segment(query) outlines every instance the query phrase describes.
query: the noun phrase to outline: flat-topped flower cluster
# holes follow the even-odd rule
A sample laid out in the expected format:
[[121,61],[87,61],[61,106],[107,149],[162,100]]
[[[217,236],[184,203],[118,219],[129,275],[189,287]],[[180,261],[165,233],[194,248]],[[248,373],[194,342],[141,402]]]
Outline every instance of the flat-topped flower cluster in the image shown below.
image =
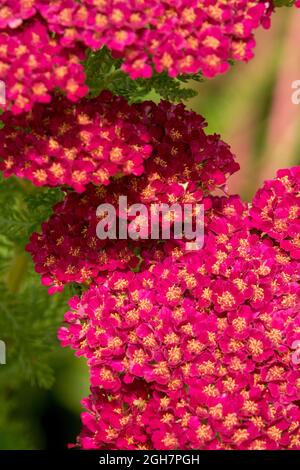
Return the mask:
[[[66,284],[76,283],[79,295],[71,299],[64,326],[59,330],[59,341],[87,359],[92,393],[83,403],[82,430],[75,444],[85,449],[300,449],[300,369],[300,167],[279,171],[276,178],[265,183],[248,206],[238,196],[228,195],[227,178],[240,168],[228,145],[217,135],[207,135],[205,119],[181,105],[147,102],[129,105],[125,99],[104,91],[95,99],[84,98],[88,91],[83,63],[87,51],[107,46],[115,58],[122,58],[122,69],[134,79],[149,78],[155,73],[166,72],[172,77],[199,72],[208,78],[227,71],[231,60],[248,61],[253,55],[255,29],[261,25],[268,27],[274,6],[272,1],[220,0],[51,0],[0,0],[0,78],[6,85],[7,110],[1,115],[0,146],[0,168],[6,177],[14,175],[31,181],[38,186],[63,187],[64,199],[56,205],[50,218],[42,224],[41,233],[33,233],[27,246],[43,284],[49,287],[49,293],[61,291]],[[171,237],[168,241],[142,236],[149,228],[147,217],[141,215],[138,220],[141,235],[135,240],[98,238],[96,228],[103,216],[96,211],[103,202],[116,206],[120,196],[126,196],[129,204],[144,204],[148,210],[153,204],[203,204],[205,237],[203,248],[197,251],[186,251],[185,234],[178,240],[175,235],[175,217],[171,210],[159,218],[160,228],[170,224]],[[125,216],[119,210],[116,214],[119,222]]]
[[[77,282],[87,289],[81,296],[72,299],[59,335],[63,346],[72,346],[77,355],[86,357],[90,370],[91,396],[83,402],[88,410],[82,414],[83,429],[76,444],[85,449],[300,449],[300,373],[295,351],[300,338],[299,279],[299,230],[300,202],[299,198],[300,176],[299,168],[279,171],[276,180],[266,182],[256,195],[250,208],[236,196],[212,196],[211,192],[225,184],[227,176],[236,169],[233,157],[226,145],[215,136],[204,136],[202,118],[198,117],[194,126],[170,127],[174,139],[159,145],[159,150],[145,161],[145,175],[117,178],[106,188],[89,185],[83,194],[70,193],[55,207],[53,216],[43,225],[41,234],[34,234],[28,246],[44,284],[50,285],[50,292],[61,290],[66,283]],[[103,201],[114,202],[124,190],[130,201],[150,204],[154,201],[201,201],[205,207],[205,245],[201,251],[186,253],[183,241],[127,240],[105,241],[96,238],[96,208]],[[191,140],[194,151],[188,158],[175,158],[171,151],[179,135]],[[163,103],[159,107],[146,103],[145,108],[152,107],[152,118],[159,116],[165,122],[162,110],[171,106]],[[180,115],[192,116],[181,106],[171,108]],[[208,182],[205,164],[211,165],[209,174],[217,176]],[[201,155],[215,155],[215,160],[208,158],[201,159]],[[210,152],[203,152],[207,144]]]
[[[99,220],[96,214],[97,208],[101,203],[110,203],[116,207],[119,195],[126,195],[129,204],[142,203],[150,207],[152,203],[204,203],[208,208],[211,203],[206,197],[216,189],[225,187],[227,178],[239,168],[229,147],[216,135],[206,135],[205,130],[206,122],[201,116],[185,109],[183,105],[173,105],[164,101],[158,105],[151,102],[130,106],[122,99],[102,94],[97,102],[86,102],[70,114],[54,110],[52,115],[36,121],[38,133],[20,135],[19,152],[10,157],[15,141],[14,132],[2,144],[7,155],[4,163],[6,176],[12,173],[35,180],[43,177],[41,184],[71,184],[79,192],[89,182],[109,184],[109,177],[121,171],[135,174],[123,177],[116,176],[108,187],[89,185],[81,195],[70,191],[64,200],[55,207],[53,216],[43,225],[41,234],[33,234],[28,249],[33,255],[37,270],[42,276],[43,283],[50,286],[51,291],[61,290],[64,284],[70,282],[84,282],[104,271],[133,268],[140,263],[136,244],[131,245],[127,240],[99,240],[96,235],[96,227]],[[62,170],[60,175],[53,175],[53,168]],[[150,239],[147,246],[157,246]],[[139,249],[146,245],[140,241]],[[71,152],[74,159],[68,158]],[[65,132],[59,133],[60,127]]]
[[0,0],[0,78],[6,85],[8,106],[15,115],[30,110],[35,103],[43,103],[51,101],[51,95],[56,88],[63,90],[69,100],[76,101],[88,92],[82,63],[87,47],[95,51],[104,46],[108,47],[116,58],[123,58],[122,68],[133,78],[150,78],[153,73],[166,71],[170,76],[175,77],[181,74],[202,72],[204,76],[211,77],[227,71],[230,61],[247,61],[252,58],[255,44],[253,33],[260,25],[268,27],[273,9],[272,1],[252,0],[230,0],[225,2],[221,0],[133,0],[129,1],[119,0],[110,1],[104,0],[25,0]]
[[[75,297],[70,302],[71,309],[65,316],[66,327],[61,328],[59,336],[63,346],[70,346],[76,350],[76,355],[86,357],[90,368],[91,384],[91,396],[83,402],[89,411],[82,414],[83,428],[77,444],[88,449],[300,449],[300,373],[298,361],[294,361],[294,350],[300,339],[299,278],[299,261],[292,258],[275,240],[258,229],[249,230],[255,223],[238,197],[213,198],[206,225],[206,240],[204,249],[192,254],[183,253],[176,245],[162,260],[152,260],[148,268],[139,273],[119,272],[97,278],[81,298]],[[293,184],[292,173],[285,172],[285,180],[278,178],[274,184]],[[300,216],[299,200],[297,208],[287,219],[292,225]]]

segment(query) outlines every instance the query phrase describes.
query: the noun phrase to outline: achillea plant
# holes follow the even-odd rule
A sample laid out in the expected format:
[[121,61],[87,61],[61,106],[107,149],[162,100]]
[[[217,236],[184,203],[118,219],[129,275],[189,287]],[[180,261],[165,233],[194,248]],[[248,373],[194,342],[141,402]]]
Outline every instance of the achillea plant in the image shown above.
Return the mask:
[[113,96],[109,93],[104,93],[93,101],[83,100],[75,107],[62,97],[56,98],[51,104],[46,106],[40,105],[35,107],[30,114],[26,114],[16,117],[7,112],[2,116],[4,127],[0,132],[1,146],[0,152],[2,159],[0,166],[5,176],[15,175],[31,180],[36,186],[69,186],[82,193],[88,183],[108,185],[111,177],[119,173],[140,175],[143,171],[144,160],[151,154],[151,136],[141,119],[139,109],[133,106],[129,106],[125,99]]
[[121,58],[123,70],[132,78],[151,78],[153,74],[165,72],[171,77],[200,73],[206,77],[213,77],[228,70],[231,61],[247,61],[252,58],[255,44],[254,31],[261,25],[268,28],[274,7],[273,1],[254,0],[232,0],[225,2],[218,0],[189,1],[165,0],[120,1],[66,0],[33,0],[29,1],[2,0],[0,7],[0,79],[7,83],[7,105],[14,114],[30,111],[35,103],[49,102],[56,88],[60,88],[72,102],[88,93],[88,87],[84,84],[85,78],[84,68],[81,62],[87,50],[96,51],[105,46],[110,50],[115,58]]
[[[7,106],[14,115],[30,111],[35,103],[48,103],[51,99],[52,92],[57,88],[63,90],[69,100],[75,101],[88,93],[88,88],[85,83],[85,74],[81,62],[85,56],[83,47],[77,46],[67,48],[63,47],[57,38],[53,37],[44,22],[38,18],[25,23],[21,28],[0,30],[0,79],[5,82]],[[3,14],[3,6],[0,12],[0,19]]]
[[61,0],[40,8],[42,14],[48,23],[50,28],[62,36],[61,43],[69,45],[79,40],[94,50],[105,45],[117,56],[124,57],[123,69],[133,78],[150,78],[154,69],[158,72],[166,71],[173,77],[183,73],[195,73],[200,71],[206,76],[211,77],[228,70],[228,59],[249,60],[253,55],[252,50],[254,46],[253,31],[260,25],[268,26],[272,7],[271,2],[256,1],[252,2],[244,0],[223,2],[218,0],[190,1],[164,0],[166,1],[148,0],[128,2],[123,1],[103,2],[86,0],[80,3]]
[[68,326],[61,328],[59,335],[63,346],[71,346],[79,356],[84,355],[89,363],[91,382],[91,397],[83,402],[89,410],[82,415],[83,429],[77,445],[89,449],[300,449],[300,372],[294,349],[300,338],[299,281],[300,264],[270,238],[249,229],[252,221],[242,203],[236,197],[214,199],[215,210],[211,213],[207,228],[205,248],[199,252],[168,257],[152,264],[151,268],[141,273],[117,273],[101,278],[79,300],[76,296],[70,303],[71,310],[64,316]]
[[299,202],[300,180],[300,167],[293,168],[278,171],[276,180],[266,181],[262,188],[257,193],[253,201],[253,206],[250,211],[251,217],[251,227],[263,232],[267,233],[269,237],[276,241],[281,248],[288,252],[292,259],[300,260],[300,207]]
[[[107,188],[89,185],[82,196],[69,191],[64,200],[55,207],[53,216],[42,225],[42,234],[34,233],[27,248],[33,256],[37,270],[42,276],[43,283],[50,286],[50,292],[62,289],[64,284],[71,282],[89,282],[101,272],[119,269],[142,267],[140,251],[144,244],[154,246],[152,240],[133,243],[127,240],[99,240],[96,235],[96,229],[99,218],[96,214],[97,207],[104,202],[117,205],[119,196],[126,195],[129,204],[144,203],[149,209],[152,203],[183,204],[204,203],[209,207],[211,201],[204,199],[218,188],[225,190],[227,177],[239,169],[228,145],[223,142],[218,135],[206,135],[205,130],[206,123],[202,117],[185,109],[183,105],[176,106],[162,101],[158,106],[148,101],[130,108],[118,99],[112,99],[107,103],[116,105],[120,111],[131,117],[124,126],[124,132],[136,139],[139,128],[144,141],[148,142],[152,149],[151,155],[144,163],[145,172],[140,176],[116,177]],[[109,159],[113,151],[118,149],[124,153],[125,167],[130,157],[133,163],[136,154],[140,164],[142,146],[138,152],[128,147],[128,141],[124,151],[120,138],[114,146],[108,138],[104,139],[103,156]],[[84,149],[80,164],[92,165],[92,152]],[[74,188],[81,189],[84,182],[96,178],[97,172],[85,172],[85,179]],[[116,168],[115,162],[99,160],[95,158],[95,164],[107,168]],[[83,120],[88,133],[99,128],[85,122],[87,115],[78,113],[78,117]],[[55,165],[50,159],[37,172],[51,173],[51,165]],[[74,137],[68,141],[74,146],[77,127],[72,126],[69,132]],[[21,150],[19,160],[23,159],[27,167],[23,171],[33,171],[29,167],[28,162]],[[123,121],[119,118],[116,122],[121,133]],[[58,141],[66,142],[66,135],[56,137]],[[114,116],[108,107],[108,118],[113,120]],[[67,154],[67,149],[59,146],[58,151]],[[65,180],[71,182],[72,174],[66,174]],[[99,150],[99,136],[95,142],[95,148]],[[42,139],[42,145],[47,146],[49,141]],[[70,162],[64,157],[67,164],[76,164],[76,160]],[[53,120],[57,129],[60,122]],[[101,94],[99,104],[105,98]],[[138,121],[134,127],[134,117]],[[13,165],[10,171],[16,172]],[[44,163],[37,157],[37,162]],[[135,171],[134,164],[130,170]],[[126,156],[126,148],[130,149]],[[34,150],[28,149],[31,154]]]
[[[205,133],[206,119],[178,103],[195,95],[195,91],[184,86],[191,78],[198,81],[226,72],[233,62],[251,60],[255,45],[254,33],[259,26],[268,27],[275,7],[295,3],[288,0],[131,0],[25,0],[0,0],[0,79],[6,90],[0,124],[0,168],[5,178],[1,194],[2,226],[0,253],[1,329],[13,311],[6,340],[19,364],[9,369],[3,395],[4,403],[21,376],[43,387],[50,387],[54,377],[47,361],[65,297],[39,298],[40,292],[29,269],[25,243],[43,284],[49,287],[49,294],[63,291],[70,305],[58,334],[62,347],[70,347],[87,360],[91,394],[83,402],[82,429],[75,445],[83,449],[300,449],[300,310],[299,167],[279,171],[275,180],[267,181],[249,204],[228,193],[227,178],[240,168],[229,146],[218,135]],[[148,215],[137,218],[141,234],[134,240],[97,238],[97,225],[106,215],[96,210],[103,203],[116,205],[120,196],[126,196],[129,204],[143,204],[148,209],[154,204],[204,204],[205,245],[197,251],[186,250],[187,233],[180,239],[175,236],[175,217],[169,211],[159,218],[159,228],[170,225],[169,241],[149,237]],[[148,100],[152,99],[163,98],[158,104]],[[116,213],[119,223],[123,216],[120,211]]]

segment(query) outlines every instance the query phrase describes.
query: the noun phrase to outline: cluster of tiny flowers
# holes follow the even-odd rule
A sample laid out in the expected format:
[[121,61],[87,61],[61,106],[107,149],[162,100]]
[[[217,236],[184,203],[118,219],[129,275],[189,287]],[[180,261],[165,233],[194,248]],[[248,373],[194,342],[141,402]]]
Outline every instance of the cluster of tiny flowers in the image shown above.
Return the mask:
[[[68,193],[64,200],[54,208],[54,213],[49,220],[42,225],[42,232],[33,234],[27,248],[32,254],[37,271],[41,274],[43,283],[50,286],[51,292],[62,289],[64,284],[70,282],[87,282],[98,276],[101,271],[111,271],[116,269],[135,268],[140,262],[140,257],[137,251],[145,245],[151,247],[158,244],[148,240],[100,240],[96,235],[96,228],[100,219],[96,208],[103,203],[111,203],[117,210],[119,197],[126,194],[128,205],[141,203],[149,207],[152,203],[181,204],[190,204],[203,203],[208,210],[211,201],[206,197],[217,188],[224,188],[228,176],[239,168],[229,147],[216,135],[206,135],[204,131],[205,121],[195,113],[185,110],[182,104],[175,106],[163,101],[158,105],[148,102],[135,106],[142,117],[141,122],[151,135],[152,155],[144,162],[145,172],[140,176],[127,176],[120,178],[116,176],[109,187],[88,185],[84,194]],[[141,218],[140,225],[150,227],[149,223]],[[129,115],[132,122],[134,110]],[[47,139],[44,145],[52,144]],[[95,142],[98,146],[99,134]],[[70,145],[75,145],[73,137]],[[46,154],[43,148],[41,154]],[[166,212],[165,219],[169,218]],[[115,105],[110,108],[115,109]]]
[[105,45],[112,50],[115,55],[124,58],[123,68],[132,78],[151,77],[154,68],[157,72],[167,71],[169,75],[174,77],[183,73],[194,73],[201,71],[206,77],[212,77],[227,70],[229,66],[229,60],[247,61],[252,57],[254,44],[253,31],[261,25],[268,26],[270,15],[273,9],[271,1],[230,0],[225,2],[221,0],[163,0],[142,0],[129,2],[122,0],[111,1],[83,0],[79,3],[74,0],[51,1],[39,9],[53,31],[60,35],[62,44],[69,45],[79,40],[84,42],[89,48],[96,49]]
[[[107,92],[103,92],[95,101],[83,100],[75,106],[70,104],[65,98],[56,98],[49,106],[38,105],[29,113],[16,117],[7,111],[2,117],[5,126],[0,132],[0,169],[4,172],[4,176],[16,175],[30,180],[36,185],[58,186],[65,185],[70,186],[78,192],[83,192],[87,183],[102,184],[109,184],[110,177],[118,173],[139,175],[144,171],[144,161],[151,153],[151,136],[142,121],[138,107],[128,105],[124,98],[114,96]],[[172,116],[172,106],[168,115]]]
[[30,20],[19,28],[13,29],[3,29],[3,8],[0,7],[0,79],[5,83],[6,95],[6,108],[14,114],[30,111],[35,103],[48,103],[51,99],[51,93],[54,89],[59,88],[64,91],[69,100],[76,101],[88,92],[88,88],[85,84],[85,75],[81,61],[84,57],[84,49],[78,45],[67,48],[63,47],[56,38],[52,36],[44,22],[38,18]]
[[[300,234],[300,169],[279,170],[276,180],[267,181],[255,196],[251,206],[242,203],[239,196],[226,196],[226,179],[239,168],[229,147],[216,135],[206,135],[204,118],[180,105],[146,102],[130,106],[124,99],[105,92],[93,101],[82,99],[88,92],[83,64],[87,47],[94,51],[106,45],[114,57],[122,59],[122,69],[134,79],[151,77],[155,73],[167,72],[171,77],[200,72],[208,78],[226,72],[231,61],[247,61],[253,57],[254,31],[260,26],[268,27],[274,7],[273,0],[79,0],[0,0],[0,78],[6,86],[6,110],[0,118],[4,125],[0,132],[0,168],[6,177],[13,175],[30,180],[37,186],[62,186],[66,192],[64,200],[55,206],[53,215],[42,226],[41,233],[33,233],[27,248],[33,258],[36,270],[51,293],[62,290],[67,283],[82,283],[82,295],[71,299],[59,337],[63,347],[70,347],[88,361],[92,393],[84,401],[83,428],[76,445],[84,449],[252,449],[300,449]],[[97,225],[107,214],[96,211],[100,204],[113,204],[119,223],[124,216],[117,208],[120,196],[127,196],[127,205],[142,203],[149,209],[152,204],[204,204],[205,243],[201,251],[185,251],[185,239],[149,240],[149,216],[125,214],[126,221],[136,220],[140,230],[137,240],[102,240],[97,237]],[[158,222],[174,227],[175,218],[171,208]],[[59,88],[65,96],[54,93]]]
[[36,15],[37,11],[38,3],[41,3],[36,0],[0,0],[0,28],[3,29],[8,28],[15,29],[21,26],[24,20],[27,20]]
[[91,378],[91,395],[84,403],[88,410],[82,415],[83,429],[77,444],[87,449],[300,449],[300,385],[299,354],[295,349],[300,340],[299,283],[299,263],[295,261],[271,239],[249,231],[247,211],[238,197],[213,198],[214,211],[209,216],[204,250],[188,254],[183,252],[152,263],[151,268],[139,273],[117,272],[97,280],[81,298],[75,297],[70,302],[71,310],[64,315],[67,326],[60,328],[59,337],[63,346],[72,346],[78,356],[87,357]]
[[221,0],[181,0],[143,0],[129,2],[120,0],[109,1],[87,0],[53,0],[49,2],[42,0],[0,0],[0,79],[6,83],[7,97],[7,106],[15,114],[30,110],[35,102],[50,102],[51,92],[57,87],[63,90],[70,101],[75,101],[89,92],[85,83],[85,74],[81,61],[84,57],[84,52],[87,47],[96,50],[106,45],[116,57],[121,57],[124,61],[122,67],[133,79],[141,77],[146,78],[151,77],[154,69],[159,72],[167,71],[169,75],[174,77],[180,74],[201,72],[209,78],[228,70],[230,60],[247,61],[253,56],[254,41],[253,31],[260,25],[268,26],[270,15],[273,9],[271,1],[255,0],[232,0],[225,2]]
[[251,217],[251,227],[265,233],[279,244],[281,248],[288,252],[293,259],[300,259],[300,167],[297,167],[278,171],[276,180],[266,181],[262,188],[257,193],[253,201],[253,206],[250,211]]

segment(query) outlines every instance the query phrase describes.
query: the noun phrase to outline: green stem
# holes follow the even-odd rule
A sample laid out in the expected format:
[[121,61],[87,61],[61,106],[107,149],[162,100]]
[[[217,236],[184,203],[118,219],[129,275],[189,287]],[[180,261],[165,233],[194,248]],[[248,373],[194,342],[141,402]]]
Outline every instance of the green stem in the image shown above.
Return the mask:
[[23,281],[27,271],[28,265],[29,259],[28,261],[28,256],[26,252],[20,252],[17,248],[15,254],[15,255],[12,261],[11,266],[7,274],[6,281],[7,288],[10,293],[15,295],[19,293],[22,286]]
[[[9,270],[8,270],[5,281],[8,290],[11,294],[16,295],[20,292],[24,279],[26,275],[29,263],[29,258],[28,254],[24,250],[24,248],[16,245],[14,250],[14,254],[11,261]],[[24,200],[24,193],[29,194],[33,192],[37,189],[28,181],[19,178],[15,178],[21,190],[18,195],[20,204],[23,209],[25,213],[28,213],[27,205]]]

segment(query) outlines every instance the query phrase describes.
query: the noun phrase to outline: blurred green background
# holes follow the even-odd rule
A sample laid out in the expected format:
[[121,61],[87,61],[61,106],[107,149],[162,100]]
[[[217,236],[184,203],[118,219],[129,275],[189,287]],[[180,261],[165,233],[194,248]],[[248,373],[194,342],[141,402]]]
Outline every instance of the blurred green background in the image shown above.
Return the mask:
[[[61,349],[56,338],[56,331],[61,322],[68,298],[74,293],[69,289],[64,294],[48,297],[46,289],[40,285],[39,277],[34,273],[31,261],[22,250],[28,239],[29,234],[38,229],[41,222],[47,218],[51,206],[58,196],[56,191],[38,191],[39,203],[36,208],[36,195],[30,186],[23,182],[10,180],[1,182],[0,201],[0,330],[0,339],[7,341],[7,365],[0,365],[0,449],[52,449],[65,448],[67,443],[74,443],[80,428],[80,400],[88,394],[88,377],[85,361],[74,357],[71,351]],[[240,193],[245,200],[249,201],[263,180],[274,177],[277,169],[300,164],[300,107],[291,103],[292,82],[300,79],[300,10],[282,9],[274,16],[271,31],[258,31],[256,57],[248,64],[234,65],[227,75],[196,85],[199,95],[186,103],[188,107],[205,116],[209,124],[208,131],[218,133],[230,144],[241,166],[241,171],[230,179],[228,191]]]

